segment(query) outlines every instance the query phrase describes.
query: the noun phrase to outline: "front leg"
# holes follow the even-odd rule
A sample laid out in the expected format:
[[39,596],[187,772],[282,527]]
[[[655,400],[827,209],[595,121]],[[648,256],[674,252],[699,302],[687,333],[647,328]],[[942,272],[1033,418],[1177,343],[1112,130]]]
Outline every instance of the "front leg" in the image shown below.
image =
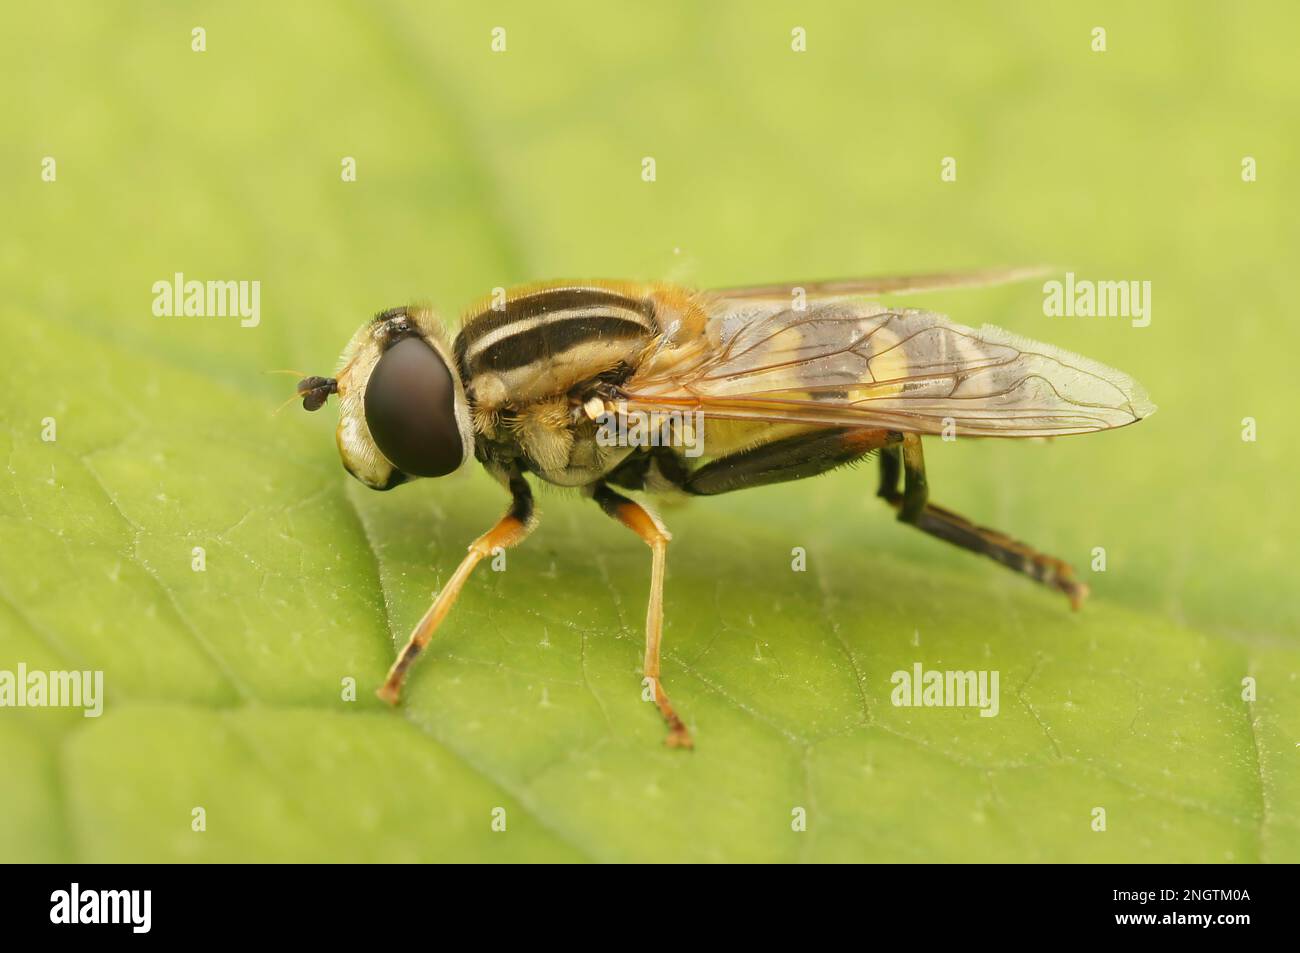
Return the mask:
[[592,497],[606,513],[636,533],[652,550],[651,586],[647,614],[644,665],[644,676],[650,681],[655,701],[670,730],[664,744],[670,747],[692,748],[693,743],[690,733],[673,708],[660,681],[660,655],[663,621],[663,592],[667,544],[671,538],[665,527],[644,507],[612,490],[603,483],[597,483],[591,491]]
[[384,683],[376,694],[390,704],[396,705],[407,670],[431,639],[436,629],[447,615],[475,566],[497,548],[508,548],[523,540],[534,527],[534,506],[531,492],[523,476],[516,471],[508,477],[508,486],[513,498],[511,507],[495,526],[472,543],[467,554],[413,631],[406,645],[392,666]]

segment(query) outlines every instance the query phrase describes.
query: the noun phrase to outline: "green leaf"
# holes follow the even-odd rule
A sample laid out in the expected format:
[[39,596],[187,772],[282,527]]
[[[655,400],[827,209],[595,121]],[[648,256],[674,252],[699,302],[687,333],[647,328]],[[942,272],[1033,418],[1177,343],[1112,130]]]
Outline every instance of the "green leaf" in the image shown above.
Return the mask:
[[[639,10],[589,7],[565,17],[522,2],[481,15],[460,4],[121,9],[87,3],[10,13],[0,48],[15,90],[2,109],[6,228],[0,234],[0,350],[7,356],[0,475],[0,670],[102,670],[104,714],[47,708],[0,709],[0,858],[6,861],[455,860],[1300,861],[1300,624],[1293,477],[1297,469],[1291,267],[1298,254],[1295,129],[1275,120],[1298,112],[1291,6],[1224,11],[1215,22],[1175,17],[1175,3],[1076,15],[1048,9],[946,10],[944,30],[895,6],[773,8],[679,2]],[[375,494],[345,477],[333,445],[333,413],[271,412],[293,389],[276,367],[326,374],[353,328],[376,310],[422,297],[448,315],[497,286],[570,275],[663,278],[707,285],[1059,261],[1084,276],[1153,282],[1153,323],[1044,317],[1034,284],[909,300],[1077,350],[1133,373],[1162,407],[1153,419],[1119,432],[1053,443],[939,441],[928,449],[932,499],[1074,562],[1095,591],[1083,612],[1008,572],[901,527],[875,498],[872,467],[661,510],[671,531],[663,680],[698,740],[692,753],[664,749],[662,721],[640,695],[648,551],[575,493],[541,491],[541,529],[497,572],[482,566],[391,710],[372,696],[398,647],[465,550],[506,502],[480,471]],[[261,281],[261,320],[153,317],[151,286],[180,272],[190,278]],[[924,668],[999,672],[1000,712],[892,705],[892,674]],[[1089,50],[1094,19],[1108,26],[1109,52]],[[939,182],[941,157],[957,157],[958,181]],[[1258,158],[1259,182],[1241,181],[1242,156]],[[808,52],[790,51],[792,26],[808,29]],[[490,52],[490,29],[507,27],[507,52]],[[339,180],[342,157],[357,158],[357,182]],[[207,52],[190,50],[193,26],[207,29]],[[57,159],[57,181],[41,181],[42,157]],[[642,157],[656,157],[657,181],[641,180]],[[1242,418],[1257,419],[1258,440],[1242,441]]]

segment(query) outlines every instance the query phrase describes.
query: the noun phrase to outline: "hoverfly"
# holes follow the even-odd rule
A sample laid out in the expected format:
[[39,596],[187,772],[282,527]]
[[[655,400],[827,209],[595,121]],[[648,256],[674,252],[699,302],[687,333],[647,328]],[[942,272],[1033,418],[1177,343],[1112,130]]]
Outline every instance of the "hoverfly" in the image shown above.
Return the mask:
[[[535,528],[535,508],[527,477],[578,489],[648,544],[652,554],[643,674],[669,730],[667,745],[690,748],[693,740],[659,680],[665,562],[670,533],[651,511],[621,491],[706,496],[815,476],[876,453],[880,462],[878,496],[897,511],[897,519],[937,538],[983,555],[1060,592],[1077,608],[1089,591],[1065,562],[929,502],[921,437],[952,433],[962,437],[1047,437],[1120,428],[1156,410],[1132,378],[1098,363],[994,328],[970,329],[932,312],[881,305],[880,296],[1017,280],[1040,271],[1000,271],[695,291],[675,285],[613,281],[552,282],[519,287],[471,309],[453,340],[428,308],[405,307],[382,311],[360,328],[347,345],[336,378],[308,377],[297,385],[305,409],[316,410],[334,393],[339,396],[338,448],[346,471],[371,488],[386,491],[415,478],[444,476],[476,459],[512,496],[506,514],[477,540],[416,626],[377,694],[395,705],[408,669],[442,623],[476,565],[496,550],[519,544]],[[668,439],[614,447],[601,438],[600,428],[619,416],[673,411],[695,414],[706,426],[700,460],[692,460]]]

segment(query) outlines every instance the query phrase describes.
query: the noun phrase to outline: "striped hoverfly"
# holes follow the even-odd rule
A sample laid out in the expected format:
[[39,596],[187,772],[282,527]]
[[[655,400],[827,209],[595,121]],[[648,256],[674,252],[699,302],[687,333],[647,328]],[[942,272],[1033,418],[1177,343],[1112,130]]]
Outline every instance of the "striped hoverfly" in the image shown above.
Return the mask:
[[[552,282],[522,286],[471,308],[453,340],[428,308],[406,307],[382,311],[358,330],[345,349],[336,378],[306,377],[296,389],[306,409],[315,411],[334,393],[339,397],[338,449],[347,472],[372,489],[388,490],[416,478],[444,476],[476,460],[510,493],[506,514],[478,538],[414,629],[377,694],[395,705],[408,669],[441,624],[479,561],[528,537],[537,522],[528,477],[579,490],[649,545],[652,559],[645,634],[644,685],[667,723],[669,747],[692,747],[691,735],[659,681],[665,563],[670,534],[655,514],[625,492],[705,496],[811,477],[876,454],[880,473],[877,495],[898,513],[896,519],[936,538],[985,556],[1064,594],[1076,610],[1089,592],[1068,564],[929,501],[921,437],[1045,437],[1108,430],[1135,422],[1155,412],[1140,386],[1124,374],[1088,359],[987,326],[972,330],[933,312],[882,305],[881,296],[1020,280],[1042,271],[1008,270],[695,291],[669,284],[610,281]],[[609,424],[656,413],[671,422],[656,440],[610,441]]]

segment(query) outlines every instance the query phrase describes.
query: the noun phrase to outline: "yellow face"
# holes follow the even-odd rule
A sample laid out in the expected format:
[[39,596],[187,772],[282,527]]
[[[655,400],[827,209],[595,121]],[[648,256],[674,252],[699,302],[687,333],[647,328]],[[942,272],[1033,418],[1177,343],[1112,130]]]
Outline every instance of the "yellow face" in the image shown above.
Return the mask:
[[[441,475],[464,464],[472,457],[474,440],[467,401],[443,327],[430,309],[413,307],[386,311],[359,328],[344,350],[337,378],[340,416],[335,438],[344,467],[357,479],[373,489],[386,490],[419,476]],[[400,407],[406,396],[399,391],[390,398],[399,404],[399,412],[376,410],[375,392],[382,382],[386,393],[393,390],[392,382],[373,379],[377,368],[388,354],[385,364],[396,359],[399,349],[425,350],[414,344],[405,343],[414,338],[429,350],[422,359],[432,374],[441,376],[445,369],[450,398],[445,408],[426,408],[415,404],[421,395],[410,394],[411,407]],[[441,458],[450,462],[432,469],[405,461],[412,459],[411,441],[420,439],[418,434],[405,432],[431,421],[442,425],[435,440],[445,444]],[[412,388],[410,381],[397,386]],[[380,412],[383,419],[370,419]]]

